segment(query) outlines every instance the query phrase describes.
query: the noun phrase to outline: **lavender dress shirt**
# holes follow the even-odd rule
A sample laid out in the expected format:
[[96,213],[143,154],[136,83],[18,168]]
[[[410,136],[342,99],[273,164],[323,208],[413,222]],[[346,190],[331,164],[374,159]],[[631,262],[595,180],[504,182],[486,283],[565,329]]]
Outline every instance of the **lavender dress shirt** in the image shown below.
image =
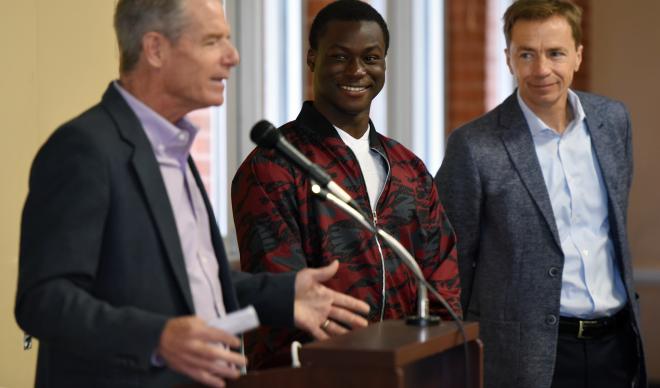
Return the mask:
[[200,190],[195,183],[190,167],[187,162],[192,144],[198,129],[184,119],[174,124],[168,121],[129,93],[115,80],[114,85],[126,101],[138,118],[150,142],[156,158],[158,162],[175,218],[184,258],[196,315],[207,321],[226,314],[219,275],[219,267],[211,240],[209,219]]

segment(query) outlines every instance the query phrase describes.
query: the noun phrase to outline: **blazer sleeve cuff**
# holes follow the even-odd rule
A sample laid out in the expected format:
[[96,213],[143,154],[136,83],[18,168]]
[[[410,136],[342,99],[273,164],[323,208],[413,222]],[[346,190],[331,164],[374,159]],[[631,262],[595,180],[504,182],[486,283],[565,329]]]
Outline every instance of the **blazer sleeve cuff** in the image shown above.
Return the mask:
[[241,307],[249,305],[253,305],[258,315],[261,325],[265,325],[282,328],[294,328],[294,309],[295,287],[296,272],[288,272],[284,273],[264,273],[252,274],[246,277],[244,272],[237,276],[234,274],[233,279],[240,278],[235,284],[238,300]]

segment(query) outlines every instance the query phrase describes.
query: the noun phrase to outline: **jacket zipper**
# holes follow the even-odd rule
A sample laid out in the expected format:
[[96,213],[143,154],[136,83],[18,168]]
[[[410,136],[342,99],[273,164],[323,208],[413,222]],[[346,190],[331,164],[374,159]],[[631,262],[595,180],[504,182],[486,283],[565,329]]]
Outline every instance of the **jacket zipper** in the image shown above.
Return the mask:
[[[384,255],[382,249],[377,233],[374,237],[378,248],[381,261],[381,266],[382,280],[381,284],[382,288],[381,298],[382,298],[381,304],[380,321],[384,321],[384,316],[386,304],[386,272]],[[385,161],[387,166],[386,177],[383,187],[381,191],[378,195],[377,199],[375,203],[377,208],[382,194],[390,178],[390,173],[391,169],[389,161],[380,151],[375,148],[370,148],[379,154]],[[373,223],[376,228],[378,227],[377,222],[378,222],[376,209],[372,209]],[[364,177],[362,177],[363,182],[366,189],[366,182],[364,182]]]
[[[384,321],[384,317],[386,302],[386,273],[384,256],[378,235],[374,235],[375,240],[378,248],[381,264],[381,275],[382,273],[381,282],[381,302],[380,321]],[[384,154],[374,147],[370,147],[370,149],[378,153],[382,157],[386,164],[387,168],[385,181],[376,201],[376,208],[381,196],[390,178],[391,167],[389,161]],[[377,214],[375,209],[370,209],[373,217],[373,225],[377,228]],[[360,177],[366,192],[366,182],[360,169]],[[348,146],[348,151],[353,157],[353,158],[357,163],[357,159],[355,155]],[[367,206],[371,207],[369,199],[367,201]],[[367,194],[367,200],[368,198],[368,192]]]
[[[374,236],[378,249],[381,261],[382,286],[382,291],[381,296],[382,300],[381,304],[380,321],[383,321],[384,317],[385,308],[386,302],[386,277],[385,273],[386,269],[385,270],[384,256],[380,242],[377,233]],[[374,227],[377,227],[377,215],[375,210],[372,211]]]

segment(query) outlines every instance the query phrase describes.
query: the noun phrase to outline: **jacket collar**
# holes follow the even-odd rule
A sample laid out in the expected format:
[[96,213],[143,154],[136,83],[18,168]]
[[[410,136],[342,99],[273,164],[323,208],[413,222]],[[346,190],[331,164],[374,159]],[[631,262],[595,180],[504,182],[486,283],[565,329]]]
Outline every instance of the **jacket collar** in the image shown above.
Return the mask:
[[619,167],[619,163],[622,158],[625,158],[628,153],[625,148],[624,141],[619,140],[626,137],[620,132],[626,130],[630,131],[630,128],[623,128],[613,127],[613,121],[605,119],[612,115],[612,112],[607,109],[608,105],[586,93],[576,92],[582,103],[585,112],[587,124],[597,159],[599,163],[601,172],[610,201],[610,205],[615,217],[622,220],[625,218],[626,209],[619,206],[621,200],[619,190],[615,189],[621,178],[622,173]]
[[[498,109],[498,121],[501,138],[517,171],[534,201],[543,215],[558,245],[561,246],[553,211],[534,145],[530,129],[527,123],[515,92],[503,102]],[[612,200],[616,193],[613,188],[617,178],[616,155],[620,155],[619,148],[616,144],[616,131],[606,125],[605,118],[609,116],[605,104],[586,93],[575,92],[581,102],[594,149],[601,168],[608,195]],[[623,210],[614,205],[614,216],[620,216]],[[609,202],[616,204],[617,200]]]
[[[301,110],[295,121],[297,126],[306,130],[309,135],[315,137],[321,142],[328,139],[335,139],[341,142],[341,139],[331,122],[316,109],[312,101],[305,101]],[[369,139],[370,147],[380,151],[385,155],[385,150],[381,143],[373,122],[369,119]]]

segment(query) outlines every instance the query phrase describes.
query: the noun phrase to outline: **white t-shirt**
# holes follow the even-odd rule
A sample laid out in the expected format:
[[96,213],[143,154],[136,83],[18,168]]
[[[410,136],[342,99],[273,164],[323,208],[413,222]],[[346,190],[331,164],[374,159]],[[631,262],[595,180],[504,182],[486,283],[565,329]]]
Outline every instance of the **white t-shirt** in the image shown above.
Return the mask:
[[369,130],[367,130],[361,138],[357,139],[346,132],[335,126],[335,128],[343,141],[352,151],[355,155],[359,163],[366,186],[372,211],[375,211],[378,199],[380,194],[383,190],[386,178],[386,170],[383,164],[382,156],[377,152],[371,149],[369,145]]

